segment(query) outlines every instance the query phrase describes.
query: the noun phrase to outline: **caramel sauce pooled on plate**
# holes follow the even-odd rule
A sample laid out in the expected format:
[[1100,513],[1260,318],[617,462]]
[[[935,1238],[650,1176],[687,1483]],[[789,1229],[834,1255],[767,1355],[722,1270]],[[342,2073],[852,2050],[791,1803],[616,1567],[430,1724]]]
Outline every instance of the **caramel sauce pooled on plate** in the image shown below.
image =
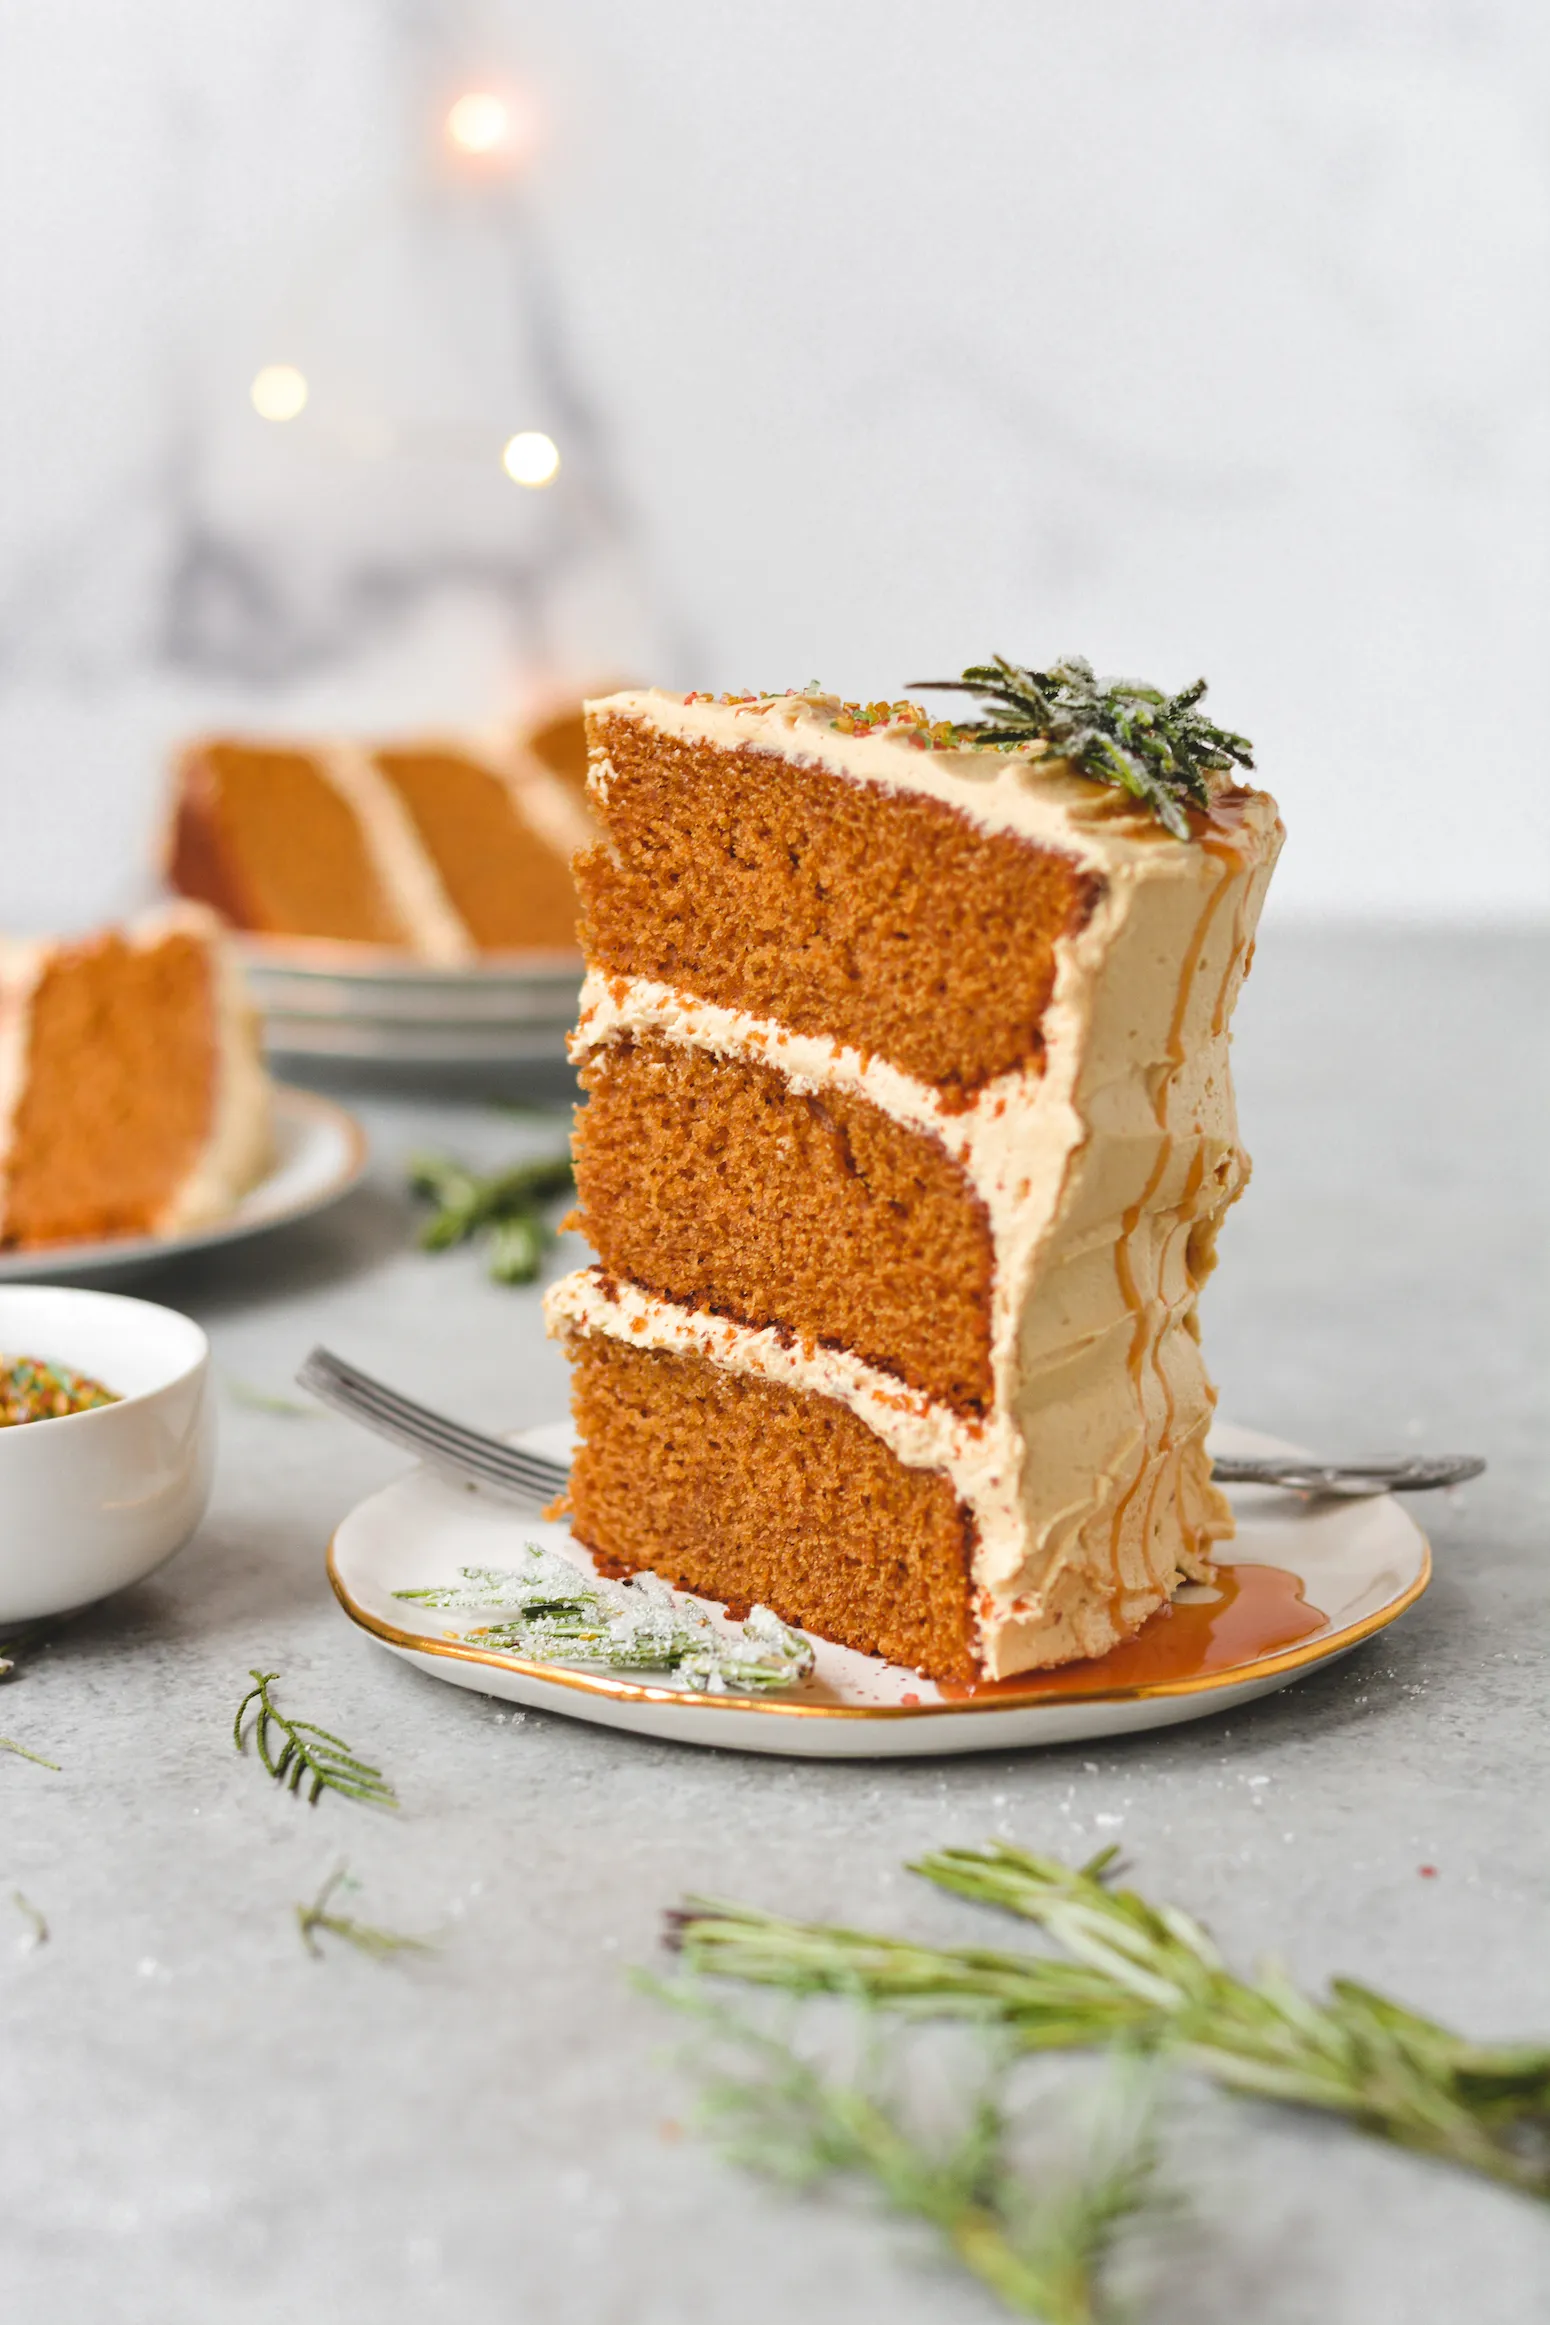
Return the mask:
[[999,1680],[937,1683],[942,1698],[1080,1696],[1190,1681],[1229,1671],[1296,1644],[1326,1626],[1327,1616],[1304,1600],[1301,1576],[1273,1565],[1221,1563],[1213,1583],[1158,1610],[1136,1635],[1100,1657]]

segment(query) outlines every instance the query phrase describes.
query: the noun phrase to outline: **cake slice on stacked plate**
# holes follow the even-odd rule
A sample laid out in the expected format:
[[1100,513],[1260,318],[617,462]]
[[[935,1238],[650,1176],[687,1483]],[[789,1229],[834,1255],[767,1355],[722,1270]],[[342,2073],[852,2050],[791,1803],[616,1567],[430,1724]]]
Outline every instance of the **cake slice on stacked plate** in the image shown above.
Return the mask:
[[76,939],[0,942],[0,1250],[123,1237],[178,1235],[225,1218],[269,1169],[273,1158],[271,1088],[261,1061],[256,1018],[213,913],[181,903],[147,915],[123,928]]
[[588,973],[574,1049],[588,1094],[575,1141],[581,1222],[600,1260],[552,1288],[547,1315],[575,1363],[574,1531],[614,1572],[644,1569],[737,1607],[759,1601],[812,1632],[952,1681],[997,1677],[1101,1653],[1154,1614],[1232,1528],[1204,1447],[1213,1399],[1194,1312],[1222,1214],[1246,1180],[1228,1068],[1228,1027],[1281,832],[1273,802],[1215,765],[1164,819],[1036,738],[1009,741],[936,724],[912,704],[849,705],[812,691],[734,700],[631,691],[590,705],[591,798],[605,841],[577,862]]

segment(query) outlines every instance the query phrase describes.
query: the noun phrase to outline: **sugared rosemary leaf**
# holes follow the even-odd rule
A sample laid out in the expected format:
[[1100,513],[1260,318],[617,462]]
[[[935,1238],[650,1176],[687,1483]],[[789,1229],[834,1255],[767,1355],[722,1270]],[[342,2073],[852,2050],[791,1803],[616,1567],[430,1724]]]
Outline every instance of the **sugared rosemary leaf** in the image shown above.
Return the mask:
[[0,1751],[7,1752],[55,1772],[60,1772],[58,1765],[10,1738],[0,1736]]
[[1249,740],[1210,721],[1197,707],[1208,689],[1203,678],[1171,695],[1144,683],[1116,679],[1099,681],[1084,658],[1065,655],[1044,671],[1025,668],[997,655],[987,664],[971,666],[955,681],[913,682],[922,690],[965,692],[974,698],[985,715],[979,720],[954,724],[953,733],[960,747],[1005,749],[1037,741],[1087,777],[1123,789],[1177,838],[1189,839],[1188,809],[1210,806],[1206,775],[1254,766]]
[[623,1585],[594,1578],[558,1551],[527,1543],[521,1568],[463,1567],[458,1584],[396,1590],[395,1598],[443,1611],[512,1610],[508,1619],[467,1630],[465,1640],[502,1649],[529,1661],[603,1670],[663,1673],[693,1693],[768,1693],[808,1677],[815,1661],[810,1644],[763,1607],[756,1607],[731,1638],[690,1602],[680,1602],[659,1578],[646,1573]]
[[239,1703],[233,1726],[233,1739],[238,1752],[245,1751],[248,1732],[252,1732],[261,1762],[271,1777],[295,1795],[306,1786],[308,1800],[315,1805],[325,1789],[370,1806],[396,1809],[399,1804],[392,1787],[377,1768],[359,1759],[340,1738],[310,1721],[294,1719],[278,1711],[269,1690],[281,1674],[254,1669],[249,1674],[255,1683]]

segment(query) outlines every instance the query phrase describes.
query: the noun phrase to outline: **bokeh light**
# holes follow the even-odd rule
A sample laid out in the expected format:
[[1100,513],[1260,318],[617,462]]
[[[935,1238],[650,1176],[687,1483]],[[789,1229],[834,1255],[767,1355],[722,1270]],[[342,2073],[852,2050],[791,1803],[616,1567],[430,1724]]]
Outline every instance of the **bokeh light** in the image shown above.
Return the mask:
[[264,419],[274,422],[286,422],[299,416],[308,401],[308,384],[300,370],[290,364],[272,364],[261,369],[252,382],[250,394],[254,410]]
[[470,91],[459,97],[450,108],[446,123],[448,138],[462,152],[481,155],[495,153],[507,145],[512,127],[510,110],[504,99],[490,91]]
[[557,447],[548,435],[537,431],[524,431],[513,435],[504,445],[502,463],[506,473],[514,482],[529,488],[540,488],[552,482],[560,467],[560,455]]

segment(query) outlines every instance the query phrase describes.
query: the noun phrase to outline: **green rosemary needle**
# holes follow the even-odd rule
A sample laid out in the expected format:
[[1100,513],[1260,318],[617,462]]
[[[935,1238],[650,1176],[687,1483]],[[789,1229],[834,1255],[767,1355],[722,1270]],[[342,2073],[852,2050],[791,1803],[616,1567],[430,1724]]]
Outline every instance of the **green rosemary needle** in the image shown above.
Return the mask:
[[281,1674],[254,1668],[249,1673],[255,1683],[239,1704],[233,1726],[233,1739],[238,1752],[246,1751],[249,1712],[259,1758],[270,1776],[295,1795],[307,1786],[307,1798],[314,1806],[325,1789],[372,1806],[396,1809],[399,1804],[393,1789],[379,1769],[359,1759],[340,1738],[312,1722],[290,1718],[278,1710],[269,1691]]
[[8,1752],[54,1772],[60,1772],[58,1765],[10,1738],[0,1736],[0,1750]]
[[850,2076],[828,2076],[779,2036],[705,2003],[691,1991],[657,1988],[661,1997],[700,2018],[717,2051],[703,2072],[695,2125],[732,2162],[797,2191],[849,2180],[869,2189],[889,2212],[928,2224],[947,2251],[1016,2313],[1054,2325],[1091,2325],[1112,2314],[1105,2285],[1120,2244],[1142,2223],[1173,2208],[1158,2183],[1152,2080],[1135,2060],[1114,2075],[1095,2120],[1072,2128],[1073,2169],[1032,2186],[1011,2160],[1016,2123],[1007,2089],[1012,2060],[1002,2052],[970,2100],[957,2131],[931,2137],[917,2123],[896,2071],[875,2045]]
[[1550,2048],[1476,2045],[1351,1980],[1335,1980],[1323,2002],[1306,1997],[1273,1965],[1249,1981],[1228,1970],[1205,1931],[1183,1911],[1107,1885],[1113,1849],[1078,1867],[995,1842],[984,1848],[938,1851],[911,1868],[943,1888],[1031,1921],[1064,1950],[1067,1959],[973,1947],[943,1950],[849,1929],[799,1923],[741,1908],[693,1903],[671,1918],[670,1937],[693,1969],[800,1992],[836,1991],[918,2017],[950,2017],[1003,2026],[1021,2048],[1043,2050],[1120,2045],[1169,2052],[1237,2093],[1336,2113],[1364,2132],[1486,2175],[1542,2199],[1550,2199]]
[[1124,790],[1179,839],[1189,839],[1188,809],[1210,806],[1206,774],[1254,766],[1248,739],[1216,725],[1197,709],[1208,685],[1203,678],[1171,695],[1141,682],[1097,679],[1089,662],[1069,654],[1042,671],[1024,668],[1000,656],[966,669],[956,681],[912,682],[922,690],[967,692],[986,714],[981,720],[959,723],[954,731],[960,746],[1006,748],[1038,740],[1087,777]]
[[492,1234],[490,1274],[498,1282],[516,1284],[536,1280],[548,1231],[539,1205],[569,1191],[574,1182],[569,1156],[542,1158],[482,1176],[446,1158],[420,1154],[408,1166],[409,1190],[435,1206],[419,1235],[422,1248],[433,1251],[451,1248],[488,1230]]
[[49,1926],[43,1914],[19,1889],[13,1892],[13,1902],[18,1911],[29,1924],[30,1936],[21,1942],[26,1950],[33,1950],[48,1942],[50,1935]]
[[323,1948],[317,1943],[317,1932],[327,1932],[373,1958],[383,1959],[410,1952],[428,1953],[434,1949],[430,1940],[383,1929],[332,1910],[332,1901],[339,1888],[356,1886],[345,1864],[339,1864],[327,1878],[312,1903],[294,1907],[299,1932],[310,1954],[323,1959]]
[[316,1419],[321,1417],[321,1408],[301,1402],[286,1395],[265,1390],[237,1376],[228,1374],[224,1381],[227,1394],[235,1404],[251,1410],[288,1418]]

